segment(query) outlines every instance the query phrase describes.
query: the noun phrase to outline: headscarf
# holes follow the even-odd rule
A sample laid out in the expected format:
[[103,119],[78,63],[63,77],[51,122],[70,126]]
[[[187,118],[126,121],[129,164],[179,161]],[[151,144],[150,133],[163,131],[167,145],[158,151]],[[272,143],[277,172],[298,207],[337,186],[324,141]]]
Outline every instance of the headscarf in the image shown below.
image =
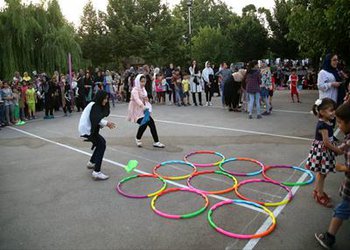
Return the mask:
[[141,85],[140,81],[141,77],[146,77],[142,74],[138,74],[135,79],[134,82],[134,88],[137,88],[138,91],[143,91],[144,95],[147,96],[147,92],[145,88],[146,87],[141,87]]
[[323,64],[322,69],[334,75],[335,78],[337,82],[341,82],[342,80],[340,76],[339,75],[337,68],[332,67],[331,62],[331,60],[334,55],[335,54],[327,54],[324,60]]
[[211,62],[207,61],[205,63],[205,68],[207,68],[208,64]]
[[106,92],[102,90],[96,93],[94,101],[95,102],[91,109],[90,114],[91,127],[91,131],[90,135],[88,139],[93,143],[93,147],[94,147],[97,141],[98,133],[99,135],[100,126],[99,124],[104,117],[107,117],[110,113],[110,109],[108,101],[105,106],[101,106],[104,99],[108,96],[107,92]]

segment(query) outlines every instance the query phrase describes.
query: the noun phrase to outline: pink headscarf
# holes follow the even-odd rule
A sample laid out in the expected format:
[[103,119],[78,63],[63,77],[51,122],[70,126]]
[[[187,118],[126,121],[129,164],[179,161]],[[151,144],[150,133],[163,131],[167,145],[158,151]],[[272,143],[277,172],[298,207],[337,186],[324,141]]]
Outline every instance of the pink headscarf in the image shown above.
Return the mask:
[[134,82],[134,88],[136,88],[140,91],[143,91],[144,95],[147,96],[147,92],[145,88],[146,87],[141,87],[140,79],[143,75],[144,78],[144,75],[142,74],[138,74],[135,79]]

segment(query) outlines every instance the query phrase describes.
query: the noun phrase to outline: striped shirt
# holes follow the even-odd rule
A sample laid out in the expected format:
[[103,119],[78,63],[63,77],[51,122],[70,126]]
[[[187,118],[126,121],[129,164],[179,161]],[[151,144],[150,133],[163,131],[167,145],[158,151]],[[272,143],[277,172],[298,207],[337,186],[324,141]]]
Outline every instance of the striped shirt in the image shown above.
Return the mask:
[[[346,172],[345,175],[345,177],[346,177],[340,188],[340,196],[345,200],[350,201],[350,172]],[[344,153],[345,161],[345,165],[349,170],[350,168],[350,133],[348,134],[347,134],[344,141],[339,147]]]

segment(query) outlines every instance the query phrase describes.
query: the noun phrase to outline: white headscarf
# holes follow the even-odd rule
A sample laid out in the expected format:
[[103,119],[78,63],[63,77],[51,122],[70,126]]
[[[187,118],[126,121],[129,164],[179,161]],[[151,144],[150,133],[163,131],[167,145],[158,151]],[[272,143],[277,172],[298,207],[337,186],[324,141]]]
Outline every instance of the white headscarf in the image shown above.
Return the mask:
[[140,80],[141,77],[145,77],[144,76],[143,74],[138,74],[135,79],[134,82],[134,87],[138,89],[139,90],[144,91],[142,92],[146,95],[144,96],[147,96],[147,92],[145,88],[146,87],[141,87]]

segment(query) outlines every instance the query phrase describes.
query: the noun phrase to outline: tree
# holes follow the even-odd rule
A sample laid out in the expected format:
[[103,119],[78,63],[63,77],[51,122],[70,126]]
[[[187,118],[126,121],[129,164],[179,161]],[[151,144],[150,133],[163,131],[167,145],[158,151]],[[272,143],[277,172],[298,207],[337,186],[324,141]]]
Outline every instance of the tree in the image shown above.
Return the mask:
[[6,0],[6,7],[0,11],[0,55],[3,60],[0,61],[0,77],[10,79],[15,71],[30,71],[34,70],[52,72],[55,70],[67,71],[67,54],[71,52],[74,65],[79,65],[81,57],[81,52],[80,47],[75,38],[75,32],[73,27],[64,19],[59,7],[57,0],[47,2],[47,8],[45,8],[43,3],[36,5],[31,4],[27,5],[23,5],[20,0]]
[[288,38],[289,31],[288,18],[291,15],[293,4],[292,0],[275,0],[275,6],[272,15],[269,9],[259,8],[259,13],[264,13],[270,29],[272,34],[269,40],[270,48],[273,53],[278,57],[285,58],[298,58],[298,48],[299,44],[294,40]]
[[209,27],[211,26],[207,26],[200,29],[198,33],[193,39],[193,52],[194,58],[200,62],[204,62],[208,60],[218,63],[226,60],[230,59],[227,50],[228,43],[225,36],[223,35],[221,30],[219,27],[215,28]]
[[243,15],[239,22],[234,22],[229,26],[227,35],[228,37],[228,50],[231,54],[233,60],[246,62],[250,60],[262,58],[266,53],[268,47],[267,34],[266,30],[259,21],[255,15]]
[[303,56],[313,58],[316,62],[323,55],[331,51],[337,52],[344,58],[349,61],[350,59],[350,48],[349,44],[350,36],[350,2],[346,0],[332,0],[328,1],[324,0],[314,0],[302,1],[298,0],[293,8],[292,12],[288,20],[290,31],[288,35],[289,38],[294,40],[300,44],[300,49]]

